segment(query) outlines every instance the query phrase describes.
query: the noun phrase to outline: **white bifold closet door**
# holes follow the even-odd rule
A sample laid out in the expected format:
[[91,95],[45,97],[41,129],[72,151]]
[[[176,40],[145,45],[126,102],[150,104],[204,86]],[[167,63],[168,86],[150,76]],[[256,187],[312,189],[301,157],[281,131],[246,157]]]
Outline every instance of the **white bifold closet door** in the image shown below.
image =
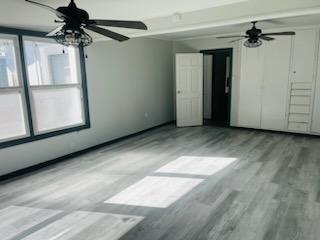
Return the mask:
[[265,57],[262,90],[261,126],[262,129],[279,130],[285,130],[286,126],[286,118],[287,106],[290,63],[290,55],[292,43],[292,38],[287,36],[276,36],[276,40],[265,43],[264,56]]
[[290,56],[292,41],[291,36],[276,36],[276,40],[269,42],[264,42],[262,46],[257,48],[250,48],[242,47],[241,62],[241,67],[239,97],[238,122],[239,126],[246,127],[267,129],[274,130],[285,130],[286,124],[286,114],[288,91],[289,74],[290,66]]
[[239,90],[238,121],[238,125],[242,127],[260,128],[261,122],[261,112],[262,90],[263,69],[264,59],[264,47],[254,48],[247,48],[242,45],[241,54],[241,66],[240,79]]

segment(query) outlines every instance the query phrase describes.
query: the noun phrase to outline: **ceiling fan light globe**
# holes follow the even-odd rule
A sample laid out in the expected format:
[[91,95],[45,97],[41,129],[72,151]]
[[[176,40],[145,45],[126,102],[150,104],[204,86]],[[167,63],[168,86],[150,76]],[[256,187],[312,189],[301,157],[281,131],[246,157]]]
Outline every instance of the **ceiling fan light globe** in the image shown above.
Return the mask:
[[248,40],[244,42],[244,46],[248,48],[256,48],[262,45],[264,43],[259,39],[255,40],[249,39]]
[[78,47],[80,46],[85,47],[89,46],[93,41],[91,36],[86,33],[82,30],[80,31],[61,31],[56,34],[55,37],[56,42],[65,46],[69,46]]

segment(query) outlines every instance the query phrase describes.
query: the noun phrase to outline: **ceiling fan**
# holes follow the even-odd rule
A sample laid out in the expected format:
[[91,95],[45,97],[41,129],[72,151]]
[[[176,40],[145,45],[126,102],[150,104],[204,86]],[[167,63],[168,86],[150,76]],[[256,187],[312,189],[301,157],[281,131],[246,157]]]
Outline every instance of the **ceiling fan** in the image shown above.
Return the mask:
[[57,23],[64,23],[50,32],[45,36],[54,38],[59,43],[68,46],[80,46],[80,45],[84,47],[90,45],[92,42],[92,37],[87,33],[83,30],[86,29],[95,32],[110,38],[121,42],[130,39],[125,36],[109,30],[97,26],[97,25],[104,26],[126,28],[136,29],[147,30],[147,26],[143,22],[137,21],[108,20],[102,20],[90,19],[88,12],[84,10],[77,7],[73,0],[66,6],[60,7],[56,9],[52,7],[30,0],[25,0],[30,3],[46,9],[54,13],[60,19],[54,21]]
[[284,35],[288,36],[295,35],[295,32],[289,31],[291,32],[285,32],[267,33],[263,33],[261,29],[256,28],[257,21],[253,21],[252,24],[253,24],[252,28],[246,31],[246,35],[229,36],[221,37],[217,37],[217,39],[233,38],[237,38],[237,39],[230,42],[234,42],[239,41],[246,38],[247,40],[243,45],[249,48],[253,48],[261,46],[263,44],[262,40],[267,41],[272,41],[276,39],[272,37],[269,36],[275,36]]

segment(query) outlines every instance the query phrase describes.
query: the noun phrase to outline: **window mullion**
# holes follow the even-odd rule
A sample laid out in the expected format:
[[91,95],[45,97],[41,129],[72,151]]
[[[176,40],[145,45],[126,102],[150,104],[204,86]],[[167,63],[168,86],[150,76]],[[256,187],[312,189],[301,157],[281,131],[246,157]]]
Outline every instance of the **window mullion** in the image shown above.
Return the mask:
[[27,102],[25,102],[27,113],[27,119],[29,127],[30,135],[31,137],[35,136],[34,129],[32,114],[32,112],[30,100],[30,94],[28,81],[27,76],[27,72],[25,59],[24,52],[23,38],[22,35],[19,35],[18,38],[19,51],[21,64],[22,75],[22,79],[21,81],[23,86],[25,101]]

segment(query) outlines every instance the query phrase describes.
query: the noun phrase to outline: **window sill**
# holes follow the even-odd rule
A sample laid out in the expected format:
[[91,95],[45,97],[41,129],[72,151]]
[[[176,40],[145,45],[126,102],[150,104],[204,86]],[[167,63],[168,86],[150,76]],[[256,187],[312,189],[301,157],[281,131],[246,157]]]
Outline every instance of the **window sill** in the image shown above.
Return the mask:
[[23,144],[37,141],[53,137],[67,134],[69,133],[78,132],[82,130],[88,129],[90,128],[90,124],[85,124],[85,125],[69,128],[52,132],[42,134],[33,136],[26,137],[14,140],[8,141],[1,143],[0,144],[0,149],[8,148],[11,147]]

